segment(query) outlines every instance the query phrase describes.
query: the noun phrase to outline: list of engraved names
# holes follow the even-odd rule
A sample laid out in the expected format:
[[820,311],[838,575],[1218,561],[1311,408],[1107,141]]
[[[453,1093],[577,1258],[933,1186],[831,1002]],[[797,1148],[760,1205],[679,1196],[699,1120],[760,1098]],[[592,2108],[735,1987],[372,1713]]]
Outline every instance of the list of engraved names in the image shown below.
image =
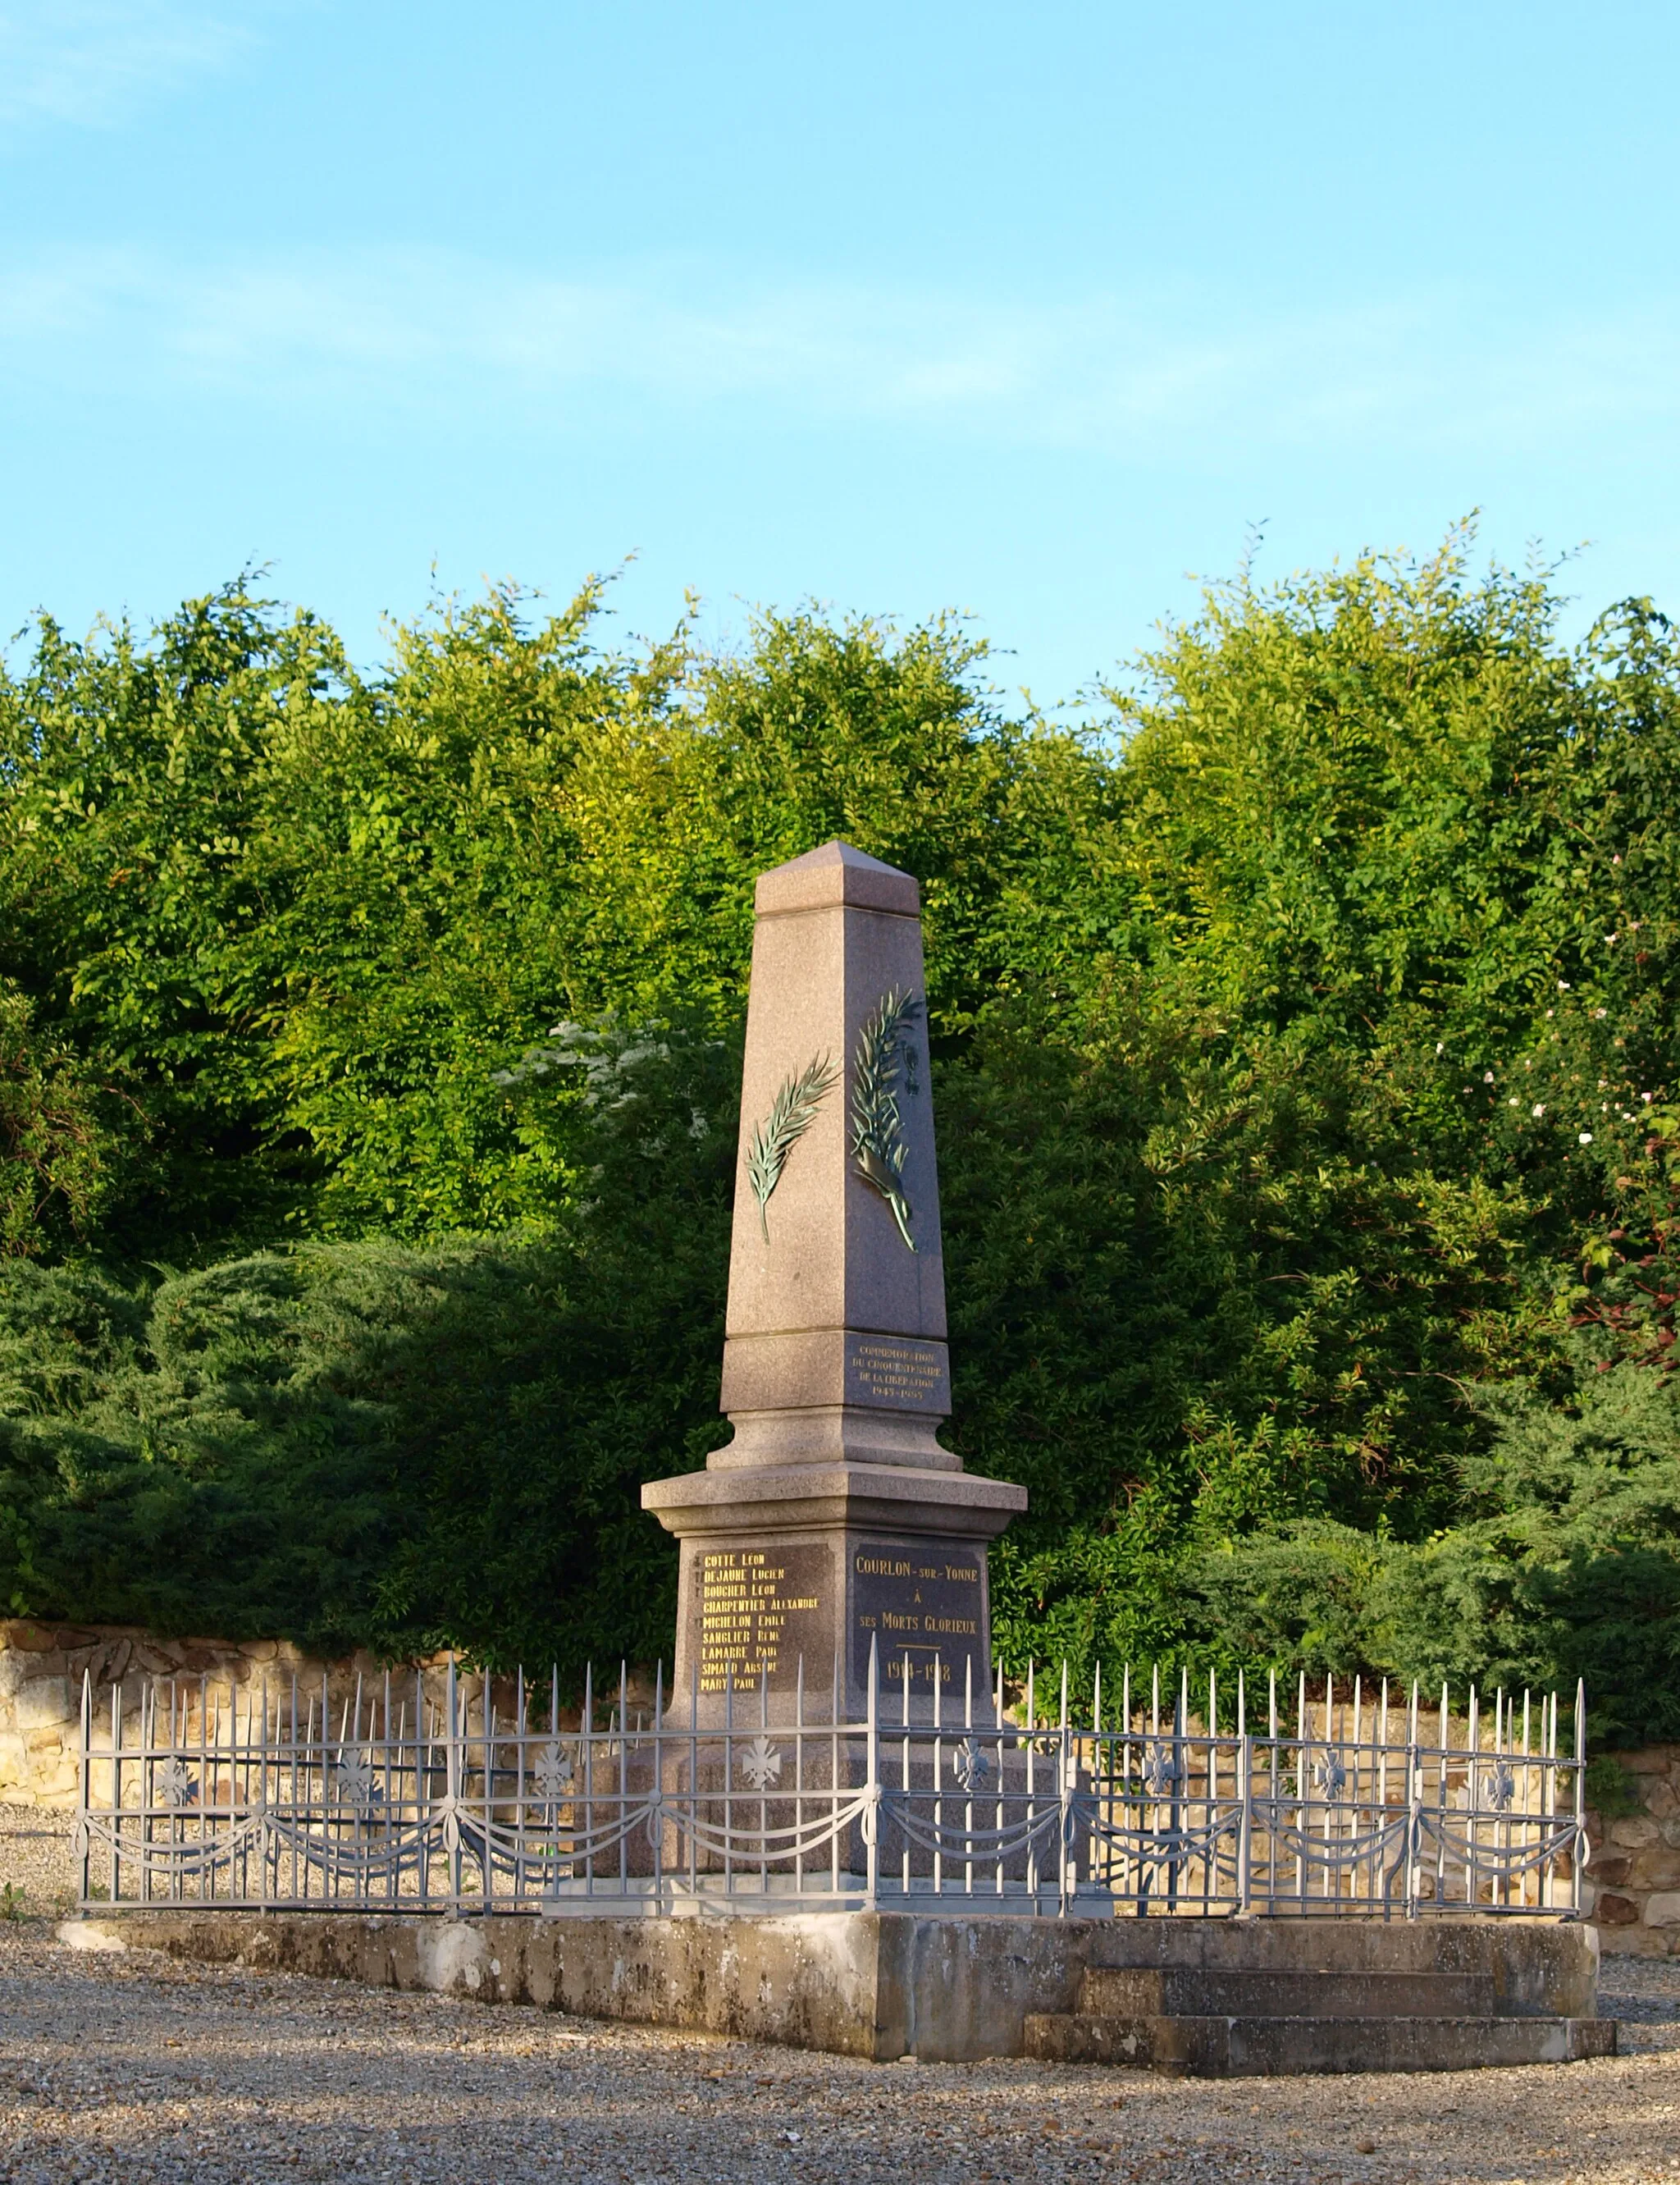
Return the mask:
[[730,1679],[736,1691],[749,1692],[791,1681],[800,1655],[806,1655],[807,1677],[824,1677],[829,1664],[816,1657],[823,1627],[823,1594],[830,1580],[830,1556],[826,1548],[808,1545],[754,1550],[703,1551],[696,1571],[700,1625],[699,1679],[701,1694],[723,1693]]

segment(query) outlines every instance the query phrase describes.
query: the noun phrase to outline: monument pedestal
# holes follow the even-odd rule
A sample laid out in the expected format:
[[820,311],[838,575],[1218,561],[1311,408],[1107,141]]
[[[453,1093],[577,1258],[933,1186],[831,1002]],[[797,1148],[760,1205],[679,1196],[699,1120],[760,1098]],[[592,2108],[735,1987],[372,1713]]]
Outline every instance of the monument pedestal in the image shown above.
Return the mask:
[[737,1721],[758,1720],[762,1682],[772,1724],[790,1721],[798,1703],[802,1662],[805,1718],[861,1721],[867,1712],[872,1643],[877,1653],[883,1703],[900,1719],[907,1669],[914,1720],[930,1715],[936,1677],[942,1717],[957,1723],[971,1699],[977,1720],[991,1718],[988,1545],[1020,1507],[1023,1491],[1002,1482],[907,1467],[797,1464],[687,1474],[645,1489],[645,1504],[682,1542],[673,1705],[684,1722],[697,1695],[700,1725],[716,1726],[731,1695]]
[[673,1718],[701,1727],[759,1720],[864,1718],[873,1646],[885,1713],[901,1720],[907,1685],[912,1720],[943,1719],[990,1718],[992,1686],[987,1545],[1027,1504],[1024,1489],[968,1475],[934,1431],[951,1408],[936,1168],[926,1055],[918,891],[911,876],[834,842],[759,878],[721,1406],[735,1424],[735,1438],[698,1472],[650,1484],[642,1502],[683,1543]]

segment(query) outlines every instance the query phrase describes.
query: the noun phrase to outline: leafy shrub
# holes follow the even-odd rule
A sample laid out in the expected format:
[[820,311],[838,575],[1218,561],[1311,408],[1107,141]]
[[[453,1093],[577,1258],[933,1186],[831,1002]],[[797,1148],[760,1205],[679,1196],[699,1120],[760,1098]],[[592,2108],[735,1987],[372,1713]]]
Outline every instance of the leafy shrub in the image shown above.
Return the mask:
[[[596,1077],[604,1116],[590,1206],[567,1228],[539,1236],[305,1244],[164,1278],[139,1294],[90,1269],[0,1262],[0,1576],[13,1612],[141,1621],[162,1630],[289,1635],[316,1648],[370,1645],[391,1656],[451,1643],[495,1662],[555,1660],[571,1675],[590,1654],[647,1659],[667,1648],[674,1603],[674,1551],[637,1506],[641,1480],[698,1463],[723,1432],[715,1408],[734,1126],[732,1057],[719,1043],[671,1044],[605,1038]],[[645,1186],[679,1160],[687,1191],[666,1196]]]

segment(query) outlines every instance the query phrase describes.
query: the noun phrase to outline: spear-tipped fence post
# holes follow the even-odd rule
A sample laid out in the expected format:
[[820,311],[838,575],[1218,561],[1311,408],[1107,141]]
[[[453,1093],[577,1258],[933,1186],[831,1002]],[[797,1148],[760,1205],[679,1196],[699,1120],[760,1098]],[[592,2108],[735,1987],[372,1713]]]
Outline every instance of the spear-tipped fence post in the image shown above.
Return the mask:
[[1422,1763],[1419,1744],[1420,1696],[1418,1681],[1412,1681],[1409,1711],[1406,1762],[1408,1791],[1406,1915],[1409,1920],[1419,1916],[1422,1820]]
[[663,1748],[665,1702],[662,1659],[656,1662],[653,1724],[653,1766],[651,1780],[654,1795],[654,1816],[649,1828],[653,1858],[653,1887],[655,1903],[662,1905],[665,1838],[665,1767]]
[[1061,1669],[1058,1748],[1060,1858],[1059,1862],[1058,1916],[1067,1917],[1077,1885],[1074,1841],[1076,1765],[1071,1735],[1069,1702],[1069,1666],[1064,1655]]
[[879,1746],[878,1637],[871,1635],[867,1693],[866,1730],[866,1780],[862,1827],[865,1847],[867,1908],[876,1909],[879,1893],[879,1827],[882,1793]]
[[459,1804],[463,1793],[461,1748],[458,1718],[458,1688],[455,1657],[452,1651],[448,1658],[445,1683],[444,1732],[445,1748],[445,1776],[448,1806],[444,1828],[451,1914],[458,1920],[461,1912],[461,1860]]
[[1576,1835],[1571,1865],[1571,1908],[1578,1915],[1581,1907],[1582,1869],[1589,1850],[1585,1822],[1586,1718],[1584,1680],[1578,1680],[1576,1701],[1574,1752]]
[[1236,1702],[1237,1756],[1239,1809],[1237,1865],[1238,1914],[1247,1916],[1252,1912],[1253,1813],[1253,1742],[1247,1726],[1246,1678],[1239,1668]]
[[92,1791],[92,1698],[91,1669],[85,1669],[81,1697],[78,1804],[75,1841],[79,1850],[79,1900],[85,1908],[89,1900],[91,1844]]
[[628,1805],[628,1662],[621,1657],[618,1708],[618,1793],[616,1819],[619,1837],[619,1881],[621,1896],[628,1892],[628,1832],[624,1822]]

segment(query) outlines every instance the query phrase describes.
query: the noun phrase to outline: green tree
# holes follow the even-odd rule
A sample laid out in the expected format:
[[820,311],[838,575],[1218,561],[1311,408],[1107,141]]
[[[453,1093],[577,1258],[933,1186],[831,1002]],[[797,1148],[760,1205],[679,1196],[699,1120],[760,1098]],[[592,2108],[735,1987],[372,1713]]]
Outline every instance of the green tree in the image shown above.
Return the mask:
[[0,1255],[36,1255],[64,1249],[89,1232],[102,1207],[114,1166],[118,1166],[120,1140],[113,1110],[135,1132],[139,1120],[132,1107],[90,1080],[75,1055],[45,1045],[31,1032],[28,1002],[11,982],[0,981]]
[[34,655],[22,677],[0,679],[0,968],[25,995],[41,1037],[138,1102],[151,1127],[125,1137],[126,1157],[109,1170],[102,1238],[118,1252],[187,1258],[275,1230],[308,1198],[315,1176],[307,1148],[287,1126],[274,1070],[276,982],[248,945],[287,899],[285,787],[276,783],[271,747],[280,724],[354,703],[355,687],[332,637],[305,614],[284,621],[237,584],[181,608],[145,646],[124,626],[72,644],[50,619],[39,623]]

